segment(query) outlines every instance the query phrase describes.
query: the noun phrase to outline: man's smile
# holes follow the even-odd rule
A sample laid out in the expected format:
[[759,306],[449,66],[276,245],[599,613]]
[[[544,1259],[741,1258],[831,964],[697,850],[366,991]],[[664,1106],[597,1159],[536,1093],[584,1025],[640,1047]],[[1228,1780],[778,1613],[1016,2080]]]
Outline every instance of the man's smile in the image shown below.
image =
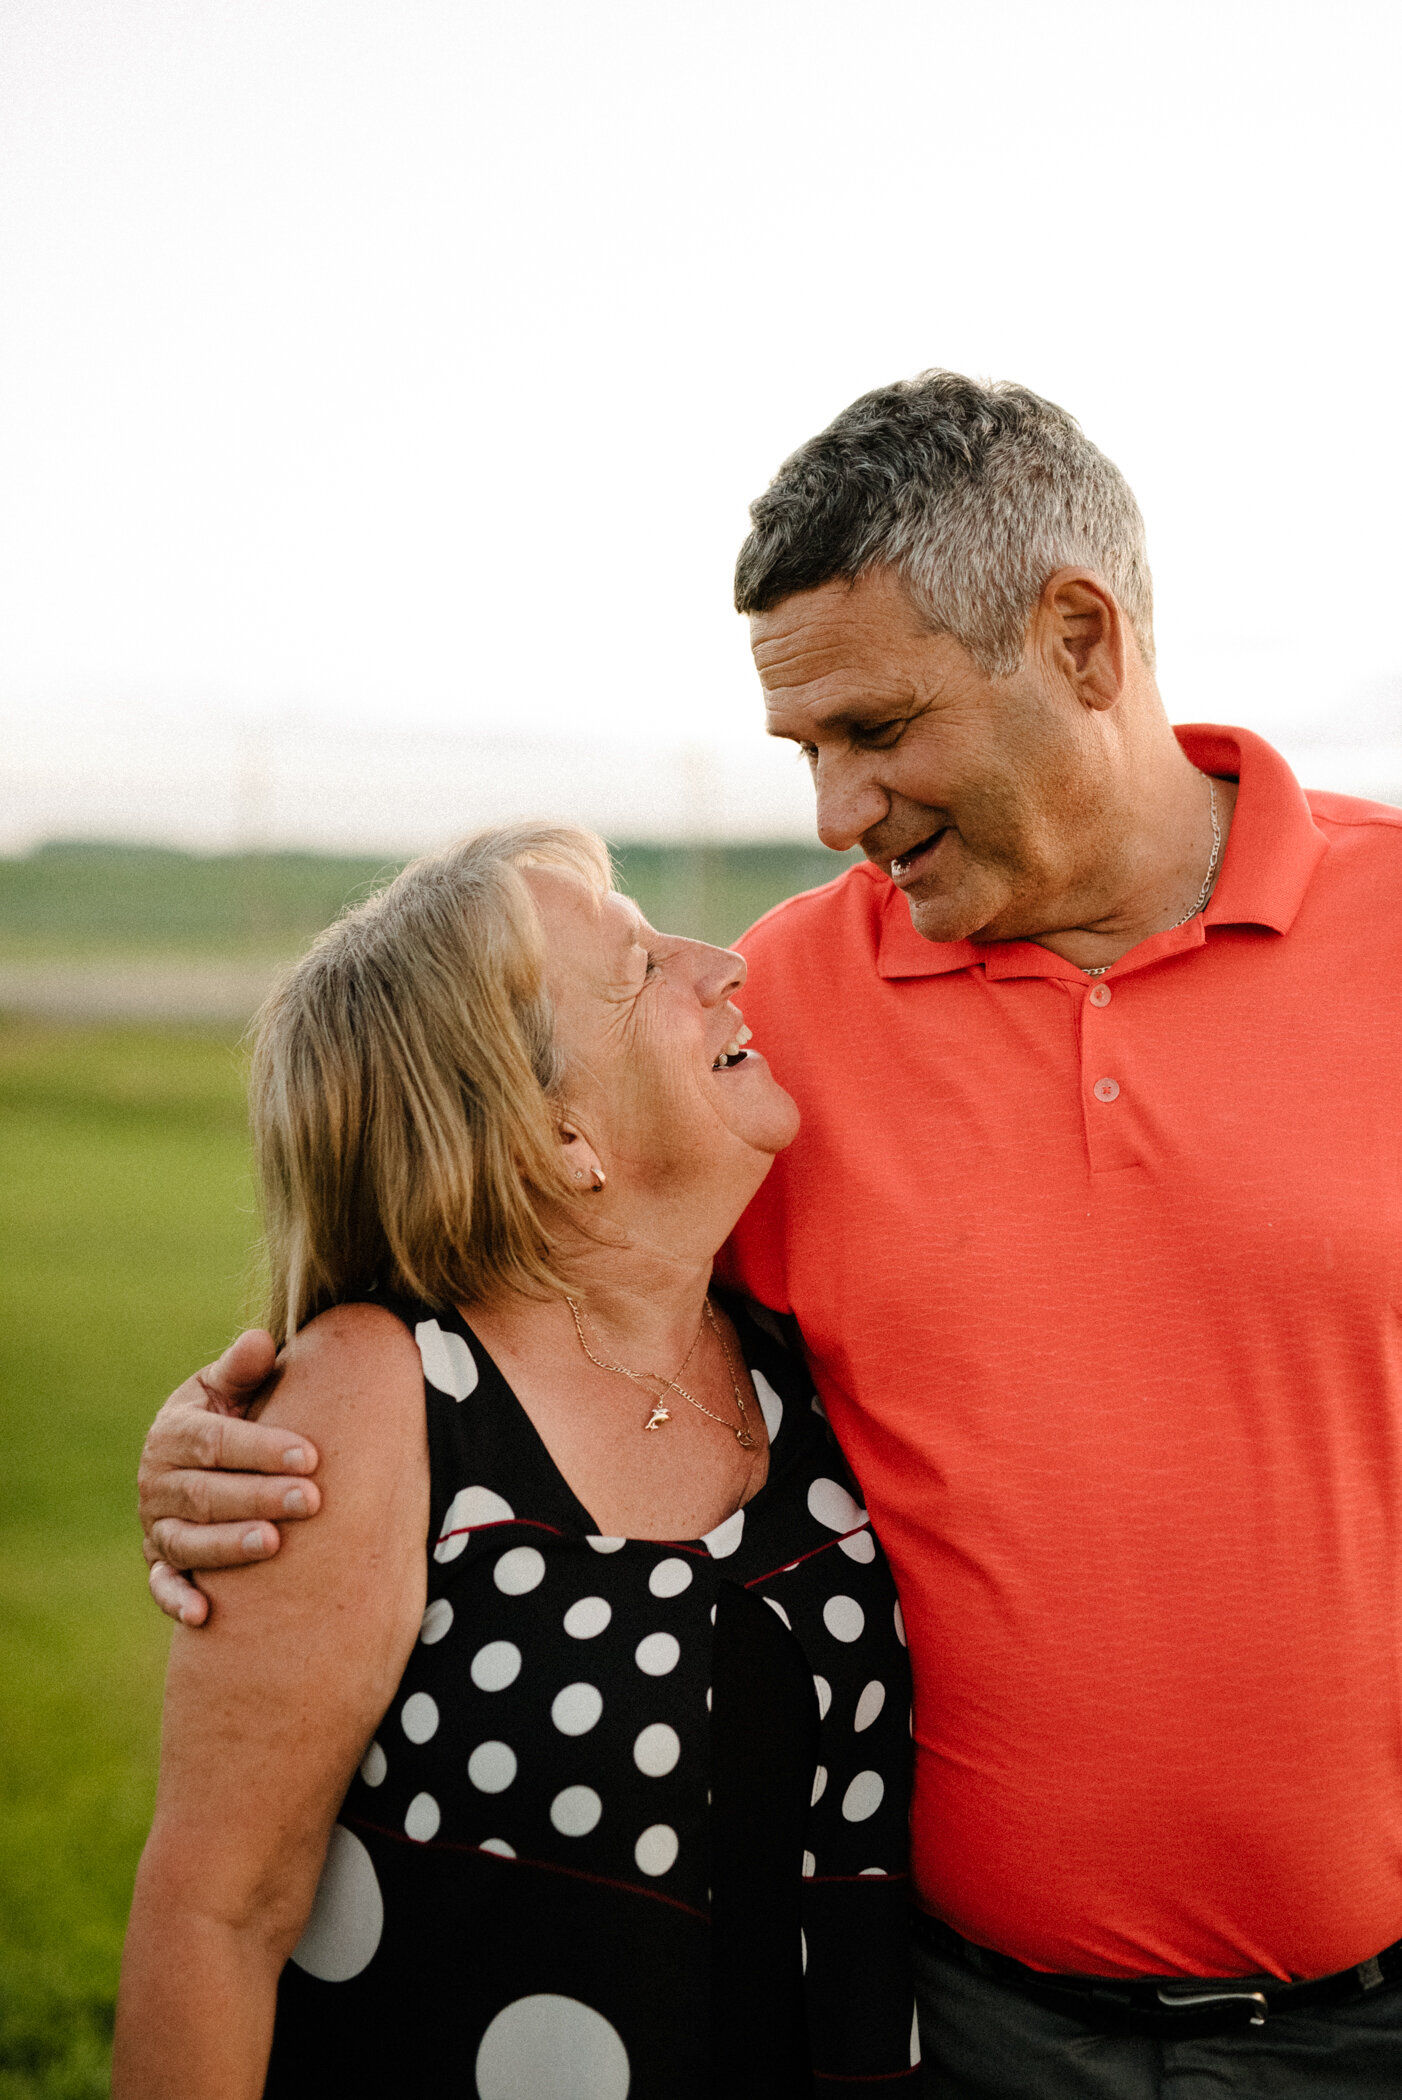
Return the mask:
[[897,887],[906,888],[931,871],[932,860],[942,841],[954,828],[945,824],[888,862],[890,878]]

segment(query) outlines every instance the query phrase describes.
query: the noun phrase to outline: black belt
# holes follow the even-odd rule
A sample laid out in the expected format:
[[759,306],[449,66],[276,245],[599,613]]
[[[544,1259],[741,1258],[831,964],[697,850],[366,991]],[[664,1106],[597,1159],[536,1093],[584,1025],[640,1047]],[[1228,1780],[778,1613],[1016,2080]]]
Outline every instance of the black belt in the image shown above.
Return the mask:
[[1271,2015],[1353,2002],[1381,1986],[1402,1980],[1402,1940],[1354,1967],[1322,1978],[1291,1982],[1273,1977],[1120,1979],[1042,1973],[1000,1953],[969,1942],[930,1914],[917,1913],[917,1934],[975,1970],[1012,1985],[1024,1995],[1102,2032],[1141,2034],[1159,2038],[1211,2036],[1263,2026]]

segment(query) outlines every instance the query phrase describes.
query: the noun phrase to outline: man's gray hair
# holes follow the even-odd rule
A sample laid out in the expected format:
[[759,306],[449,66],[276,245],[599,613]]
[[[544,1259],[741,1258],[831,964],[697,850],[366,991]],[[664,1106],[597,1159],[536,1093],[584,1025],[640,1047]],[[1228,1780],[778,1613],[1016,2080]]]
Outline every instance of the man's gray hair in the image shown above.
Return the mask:
[[1088,441],[1071,415],[1023,387],[934,370],[863,395],[786,461],[766,492],[751,507],[752,529],[737,559],[735,598],[738,611],[755,614],[836,578],[854,580],[873,564],[896,569],[922,616],[963,645],[990,676],[1007,676],[1018,667],[1029,621],[1047,579],[1058,567],[1087,567],[1109,587],[1132,626],[1146,663],[1153,665],[1152,590],[1141,511],[1121,473]]

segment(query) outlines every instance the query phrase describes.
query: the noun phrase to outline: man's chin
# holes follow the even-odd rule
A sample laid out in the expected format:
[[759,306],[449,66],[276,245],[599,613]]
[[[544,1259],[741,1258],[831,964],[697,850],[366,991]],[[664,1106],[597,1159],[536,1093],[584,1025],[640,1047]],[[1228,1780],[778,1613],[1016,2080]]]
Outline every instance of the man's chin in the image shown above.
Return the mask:
[[914,893],[906,893],[912,925],[916,933],[931,943],[948,944],[964,940],[978,940],[984,933],[986,917],[971,900],[936,896],[923,898]]

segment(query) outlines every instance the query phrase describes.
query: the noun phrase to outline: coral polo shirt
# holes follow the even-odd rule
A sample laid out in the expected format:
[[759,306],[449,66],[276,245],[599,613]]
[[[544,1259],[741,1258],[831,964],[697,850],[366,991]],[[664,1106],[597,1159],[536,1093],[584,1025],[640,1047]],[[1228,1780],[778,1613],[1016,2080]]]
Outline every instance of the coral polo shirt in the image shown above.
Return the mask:
[[966,1936],[1043,1969],[1112,1975],[1321,1975],[1359,1962],[1402,1934],[1402,809],[1302,791],[1280,756],[1248,732],[1199,726],[1177,732],[1195,765],[1241,784],[1218,887],[1204,916],[1140,943],[1097,980],[1033,942],[928,944],[913,931],[904,897],[870,865],[776,909],[749,933],[745,1013],[804,1124],[735,1232],[727,1273],[769,1307],[798,1316],[829,1416],[860,1478],[901,1589],[916,1681],[913,1870],[918,1900]]

